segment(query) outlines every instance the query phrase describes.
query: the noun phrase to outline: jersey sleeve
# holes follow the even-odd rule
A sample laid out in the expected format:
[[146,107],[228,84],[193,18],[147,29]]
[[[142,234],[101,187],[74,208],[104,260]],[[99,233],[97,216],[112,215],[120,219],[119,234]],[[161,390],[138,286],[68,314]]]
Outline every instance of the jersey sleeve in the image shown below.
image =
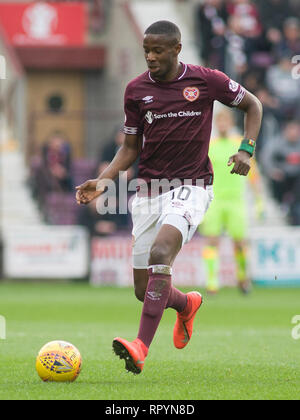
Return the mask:
[[230,107],[235,107],[239,105],[243,99],[246,92],[245,88],[235,81],[231,79],[224,73],[218,70],[213,70],[209,69],[207,75],[207,79],[208,92],[212,100],[216,100]]
[[135,135],[142,134],[141,120],[140,115],[140,111],[137,103],[134,99],[132,92],[132,90],[129,85],[128,85],[125,91],[124,100],[124,105],[125,119],[124,126],[123,130],[125,134]]

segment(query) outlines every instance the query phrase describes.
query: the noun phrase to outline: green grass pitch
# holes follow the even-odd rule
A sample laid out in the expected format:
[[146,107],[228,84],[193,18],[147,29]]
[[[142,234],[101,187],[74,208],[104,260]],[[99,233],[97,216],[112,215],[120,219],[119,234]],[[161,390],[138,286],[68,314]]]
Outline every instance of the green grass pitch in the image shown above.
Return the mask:
[[[0,340],[0,400],[23,399],[54,399],[143,400],[261,399],[300,399],[300,340],[292,339],[292,318],[300,313],[300,289],[254,289],[250,295],[242,296],[237,289],[224,289],[218,295],[211,297],[204,294],[204,303],[196,318],[194,335],[188,346],[182,350],[174,349],[172,341],[172,331],[176,313],[170,308],[165,313],[153,342],[142,374],[135,376],[125,371],[123,362],[112,353],[111,344],[114,337],[118,335],[132,341],[136,336],[142,305],[135,298],[131,289],[124,288],[93,288],[86,284],[0,283],[0,314],[5,317],[7,325],[6,340]],[[74,383],[42,383],[35,370],[35,358],[40,348],[46,343],[56,339],[70,341],[80,350],[83,360],[82,372]]]

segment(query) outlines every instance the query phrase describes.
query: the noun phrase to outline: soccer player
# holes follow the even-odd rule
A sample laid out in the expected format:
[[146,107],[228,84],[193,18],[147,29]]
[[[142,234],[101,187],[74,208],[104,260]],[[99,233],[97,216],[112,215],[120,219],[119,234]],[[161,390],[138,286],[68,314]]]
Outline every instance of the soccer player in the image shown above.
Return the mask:
[[[179,62],[179,54],[182,48],[180,29],[170,21],[159,21],[152,24],[145,32],[143,44],[145,58],[148,70],[130,82],[125,90],[125,141],[110,164],[96,179],[89,180],[77,187],[76,198],[78,203],[86,204],[105,191],[106,181],[115,179],[121,171],[125,171],[139,158],[139,178],[143,180],[143,187],[153,185],[155,180],[179,181],[180,185],[160,194],[154,194],[145,188],[138,190],[132,205],[133,233],[134,239],[133,250],[134,284],[136,297],[144,303],[137,338],[131,342],[119,337],[113,339],[113,349],[119,357],[125,359],[125,366],[128,371],[139,374],[142,370],[148,351],[165,309],[172,308],[178,313],[173,332],[173,341],[176,348],[181,349],[187,345],[192,335],[194,318],[202,303],[202,296],[197,292],[183,293],[172,285],[172,265],[182,246],[190,240],[204,216],[212,199],[213,170],[208,155],[214,101],[217,100],[230,107],[237,107],[245,112],[245,126],[244,139],[229,160],[227,165],[233,165],[231,173],[246,177],[250,169],[250,161],[261,124],[262,108],[259,100],[240,85],[219,71]],[[185,180],[189,180],[189,186],[184,185]]]
[[[228,169],[224,163],[224,157],[232,155],[240,144],[241,140],[240,136],[232,132],[234,125],[234,120],[231,112],[228,108],[224,108],[216,115],[216,121],[217,137],[211,141],[209,149],[209,156],[213,164],[214,170],[214,200],[204,220],[204,223],[200,225],[199,229],[202,234],[206,236],[206,244],[203,250],[203,256],[206,268],[207,276],[207,283],[206,288],[209,293],[216,293],[219,289],[219,240],[222,234],[226,232],[234,240],[234,248],[237,272],[238,284],[242,292],[247,293],[250,285],[247,277],[246,262],[247,246],[246,239],[248,224],[248,214],[247,204],[245,199],[246,187],[246,179],[243,177],[232,177]],[[251,183],[258,183],[258,173],[252,165]],[[254,193],[258,189],[256,185],[253,185]]]

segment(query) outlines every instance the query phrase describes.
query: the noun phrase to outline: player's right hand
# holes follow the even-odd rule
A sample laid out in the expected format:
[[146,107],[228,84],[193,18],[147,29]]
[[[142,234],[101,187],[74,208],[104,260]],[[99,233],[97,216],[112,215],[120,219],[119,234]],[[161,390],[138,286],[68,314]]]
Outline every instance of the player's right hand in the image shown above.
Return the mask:
[[100,182],[99,179],[93,179],[87,181],[80,185],[75,187],[76,191],[76,200],[78,204],[87,204],[91,202],[93,200],[98,197],[103,193],[105,189],[105,185]]

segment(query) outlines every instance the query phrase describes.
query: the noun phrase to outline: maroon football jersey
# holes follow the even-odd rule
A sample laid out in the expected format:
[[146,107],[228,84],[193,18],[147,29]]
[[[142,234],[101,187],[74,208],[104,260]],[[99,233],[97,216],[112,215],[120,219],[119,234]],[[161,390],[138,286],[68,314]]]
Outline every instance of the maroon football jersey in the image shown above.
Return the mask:
[[182,63],[182,72],[175,80],[168,82],[159,82],[154,80],[148,71],[137,77],[128,84],[125,93],[125,115],[124,134],[143,134],[143,147],[140,157],[138,177],[150,183],[151,179],[191,179],[195,182],[198,179],[204,180],[205,184],[212,184],[213,170],[208,154],[212,123],[213,103],[217,100],[230,107],[237,106],[242,100],[245,94],[245,89],[222,72],[196,65],[187,65]]

